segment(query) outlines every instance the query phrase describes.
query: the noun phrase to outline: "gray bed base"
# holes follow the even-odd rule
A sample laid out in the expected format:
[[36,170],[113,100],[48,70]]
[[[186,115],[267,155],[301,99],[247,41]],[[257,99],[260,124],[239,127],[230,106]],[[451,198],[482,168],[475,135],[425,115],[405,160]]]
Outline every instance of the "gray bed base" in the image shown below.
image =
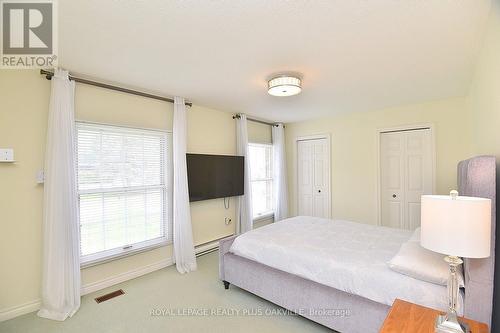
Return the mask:
[[[347,333],[378,332],[390,308],[389,306],[358,296],[341,291],[259,263],[230,253],[229,250],[236,236],[232,236],[220,241],[219,248],[219,276],[227,289],[232,284],[287,309],[294,311],[307,318],[334,330]],[[464,313],[466,317],[490,324],[492,311],[495,239],[495,158],[490,156],[480,156],[459,163],[458,170],[459,191],[461,195],[483,197],[492,199],[492,242],[491,257],[486,259],[465,259],[465,283]],[[311,310],[330,311],[326,313],[316,312],[310,313]]]
[[[220,241],[219,255],[220,259],[220,279],[252,293],[282,307],[298,313],[307,318],[323,325],[341,332],[377,332],[388,312],[390,307],[355,295],[344,292],[256,262],[228,252],[235,236]],[[310,314],[309,310],[332,311],[324,315],[314,313]]]

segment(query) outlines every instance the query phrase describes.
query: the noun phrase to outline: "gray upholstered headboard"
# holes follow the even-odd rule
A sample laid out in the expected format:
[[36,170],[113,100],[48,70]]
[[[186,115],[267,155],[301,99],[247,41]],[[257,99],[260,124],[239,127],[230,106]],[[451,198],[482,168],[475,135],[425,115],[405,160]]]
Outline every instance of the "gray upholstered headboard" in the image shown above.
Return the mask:
[[465,259],[464,267],[465,277],[465,296],[464,315],[469,318],[487,323],[491,328],[491,321],[493,302],[494,268],[495,256],[496,204],[495,206],[496,191],[496,174],[495,157],[491,156],[481,156],[462,161],[458,165],[458,190],[460,195],[478,197],[488,198],[492,200],[492,211],[491,254],[489,258],[481,259]]

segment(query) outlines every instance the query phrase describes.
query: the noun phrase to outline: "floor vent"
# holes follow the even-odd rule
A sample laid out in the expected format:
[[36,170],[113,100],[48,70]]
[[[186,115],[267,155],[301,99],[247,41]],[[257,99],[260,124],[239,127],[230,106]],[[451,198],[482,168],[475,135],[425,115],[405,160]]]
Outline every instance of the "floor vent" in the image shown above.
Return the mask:
[[126,293],[121,289],[120,289],[118,290],[117,290],[99,297],[95,298],[96,303],[100,303],[116,297],[122,295]]

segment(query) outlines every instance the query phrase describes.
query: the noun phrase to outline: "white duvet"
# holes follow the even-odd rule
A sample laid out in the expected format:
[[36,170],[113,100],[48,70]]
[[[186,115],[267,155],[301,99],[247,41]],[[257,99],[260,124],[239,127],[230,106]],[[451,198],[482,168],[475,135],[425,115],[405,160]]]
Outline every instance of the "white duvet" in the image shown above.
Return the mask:
[[[393,301],[397,298],[441,310],[447,310],[447,287],[412,278],[391,270],[386,264],[398,251],[401,245],[410,238],[413,232],[346,221],[299,216],[268,225],[251,231],[237,237],[232,245],[230,252],[266,265],[349,293],[358,295],[386,305],[392,305]],[[463,300],[460,294],[460,309]]]

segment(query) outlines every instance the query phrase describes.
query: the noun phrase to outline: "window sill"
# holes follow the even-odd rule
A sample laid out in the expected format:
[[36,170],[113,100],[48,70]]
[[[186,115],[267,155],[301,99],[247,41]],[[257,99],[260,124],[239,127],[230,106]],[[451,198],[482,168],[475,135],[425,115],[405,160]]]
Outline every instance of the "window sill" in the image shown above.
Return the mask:
[[90,268],[88,267],[96,266],[117,260],[121,259],[141,253],[150,251],[157,248],[163,247],[174,243],[170,240],[162,240],[160,242],[138,248],[133,248],[125,250],[123,249],[116,249],[117,253],[110,254],[110,255],[103,258],[94,259],[90,259],[85,261],[81,261],[80,266],[81,269]]
[[263,214],[259,216],[253,218],[253,221],[254,223],[257,222],[272,219],[274,218],[274,212],[270,212],[270,213]]

